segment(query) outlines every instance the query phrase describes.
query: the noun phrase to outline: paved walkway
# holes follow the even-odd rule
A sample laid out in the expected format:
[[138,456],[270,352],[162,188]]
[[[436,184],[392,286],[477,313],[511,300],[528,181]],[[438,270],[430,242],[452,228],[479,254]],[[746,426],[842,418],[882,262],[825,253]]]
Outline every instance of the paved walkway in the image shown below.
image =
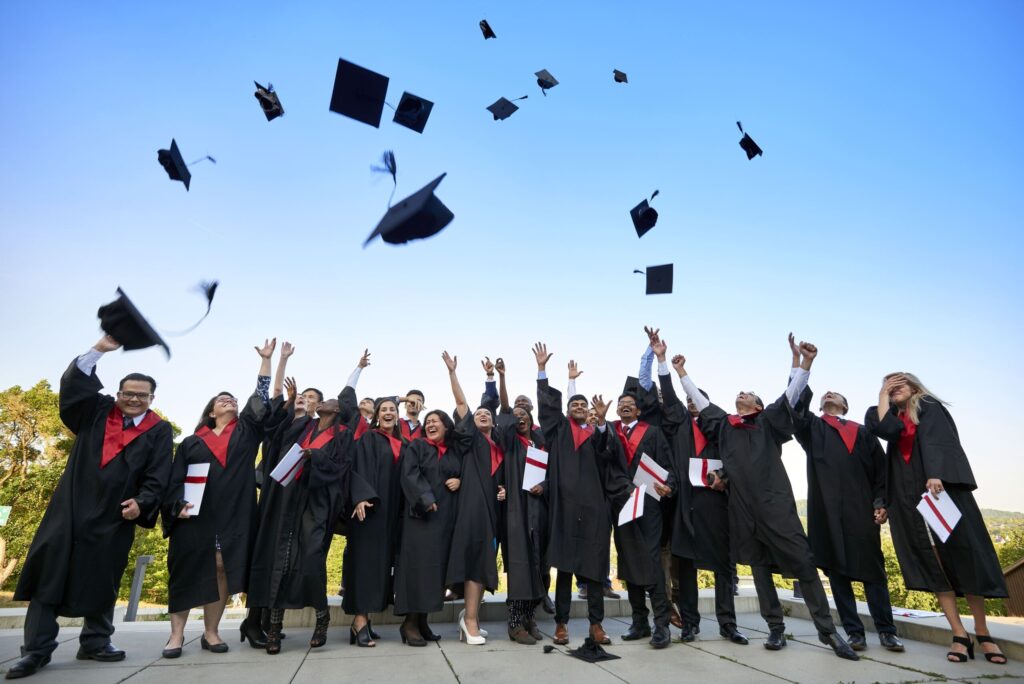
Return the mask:
[[[622,659],[590,665],[557,651],[544,655],[541,644],[523,647],[507,640],[504,623],[485,623],[491,635],[486,645],[474,648],[458,642],[454,624],[440,623],[434,627],[444,636],[441,642],[421,649],[401,645],[396,625],[375,626],[384,638],[372,649],[349,646],[346,628],[332,627],[325,648],[308,649],[312,629],[289,628],[281,655],[271,656],[238,643],[238,620],[225,621],[221,629],[232,650],[221,656],[200,650],[201,625],[190,623],[183,657],[171,661],[158,657],[168,635],[168,623],[131,623],[118,625],[114,643],[128,652],[127,660],[112,664],[75,660],[78,629],[65,628],[51,664],[28,680],[36,684],[55,682],[80,684],[172,682],[176,684],[212,681],[241,681],[287,683],[335,681],[379,682],[416,681],[436,683],[453,682],[595,684],[630,682],[649,684],[678,680],[719,684],[765,682],[1024,682],[1024,661],[1002,666],[989,664],[981,657],[962,666],[944,661],[945,647],[908,640],[906,654],[889,653],[878,646],[875,634],[868,633],[869,649],[859,663],[840,660],[818,643],[812,622],[800,619],[787,619],[787,630],[793,637],[783,652],[768,652],[761,646],[767,632],[757,614],[739,614],[740,627],[751,638],[750,646],[739,646],[720,639],[714,619],[702,621],[703,633],[694,644],[675,644],[663,651],[653,651],[643,642],[624,643],[618,638],[628,626],[628,618],[610,618],[604,623],[614,643],[607,649]],[[0,671],[5,671],[18,659],[21,630],[0,630]],[[571,648],[579,645],[588,628],[585,620],[573,619],[570,624]],[[548,618],[541,623],[548,636],[553,625]]]

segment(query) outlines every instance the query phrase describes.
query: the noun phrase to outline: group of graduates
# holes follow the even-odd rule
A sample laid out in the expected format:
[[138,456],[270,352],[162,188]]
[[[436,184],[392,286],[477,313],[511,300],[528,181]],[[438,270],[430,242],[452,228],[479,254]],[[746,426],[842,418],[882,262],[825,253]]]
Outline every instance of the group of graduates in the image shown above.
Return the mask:
[[[979,645],[990,662],[1007,662],[986,628],[983,599],[1008,595],[993,546],[972,493],[977,486],[947,407],[908,372],[888,374],[863,426],[846,419],[848,401],[836,391],[825,392],[815,414],[808,380],[818,348],[789,336],[792,366],[786,390],[768,405],[752,391],[737,394],[733,413],[711,402],[688,373],[684,356],[671,357],[658,330],[645,328],[648,344],[637,376],[628,378],[615,404],[619,420],[607,420],[612,401],[577,393],[578,366],[570,361],[567,403],[545,372],[552,355],[542,343],[535,345],[537,413],[525,394],[509,403],[503,359],[484,359],[485,387],[480,407],[472,411],[457,376],[457,358],[444,353],[456,410],[423,412],[424,393],[358,400],[355,387],[371,356],[366,351],[336,400],[311,387],[302,393],[285,368],[294,348],[284,341],[271,385],[271,365],[276,339],[256,348],[261,362],[256,389],[243,403],[226,390],[208,400],[195,431],[174,450],[171,427],[151,409],[157,381],[135,372],[121,380],[116,397],[104,395],[94,368],[101,356],[122,346],[108,334],[68,366],[60,386],[60,418],[77,439],[25,562],[14,598],[29,601],[22,659],[5,673],[8,679],[29,676],[48,663],[57,643],[57,616],[84,617],[78,659],[121,660],[126,654],[111,644],[113,609],[136,527],[161,525],[168,540],[170,637],[162,656],[180,657],[189,610],[202,606],[205,626],[201,647],[217,654],[229,650],[217,630],[229,595],[246,592],[249,612],[240,629],[241,640],[274,655],[282,648],[283,610],[313,607],[317,616],[310,647],[324,646],[328,632],[327,555],[334,535],[345,534],[342,587],[344,612],[352,616],[349,643],[372,648],[378,639],[369,616],[393,606],[403,643],[418,647],[438,638],[426,618],[443,607],[446,591],[464,597],[458,635],[470,645],[484,644],[488,635],[478,621],[483,592],[498,589],[498,553],[507,576],[508,638],[526,645],[542,640],[535,610],[554,611],[553,643],[566,645],[574,575],[587,596],[590,644],[611,644],[603,628],[605,580],[610,574],[610,536],[618,553],[617,575],[626,585],[633,618],[622,640],[648,639],[655,650],[671,645],[670,623],[690,642],[699,632],[697,570],[713,571],[719,634],[737,644],[749,643],[736,624],[733,575],[736,562],[751,565],[762,615],[770,630],[763,647],[778,651],[786,646],[783,612],[771,573],[798,579],[821,642],[850,661],[867,647],[850,582],[862,581],[881,646],[902,652],[892,617],[878,528],[888,521],[907,588],[935,592],[954,634],[948,660],[961,663],[974,656],[974,646],[957,613],[956,596],[967,596]],[[781,456],[782,444],[795,437],[808,456],[808,532],[804,532]],[[963,516],[944,543],[935,537],[916,508],[924,494],[950,497]],[[619,512],[634,493],[639,468],[655,478],[641,517],[616,525]],[[827,573],[847,639],[834,626],[818,568]],[[296,448],[302,455],[286,479],[270,475]],[[527,490],[523,483],[528,467],[545,467],[545,477]],[[200,502],[186,500],[186,485],[206,485]],[[556,570],[554,606],[549,599],[551,568]],[[676,392],[671,370],[677,373],[686,401]]]

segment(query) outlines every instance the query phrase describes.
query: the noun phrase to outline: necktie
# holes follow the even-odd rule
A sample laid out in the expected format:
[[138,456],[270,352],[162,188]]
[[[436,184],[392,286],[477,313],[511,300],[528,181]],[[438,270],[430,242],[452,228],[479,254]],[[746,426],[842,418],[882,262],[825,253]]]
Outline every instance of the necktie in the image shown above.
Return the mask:
[[624,433],[627,439],[629,439],[633,430],[633,426],[628,426],[624,428]]
[[123,416],[123,429],[128,429],[134,425],[134,419],[127,416]]

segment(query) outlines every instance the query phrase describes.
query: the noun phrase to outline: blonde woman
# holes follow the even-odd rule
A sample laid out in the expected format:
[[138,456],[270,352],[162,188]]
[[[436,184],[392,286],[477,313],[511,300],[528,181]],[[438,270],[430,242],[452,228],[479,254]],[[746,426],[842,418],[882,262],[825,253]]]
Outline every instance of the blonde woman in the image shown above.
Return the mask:
[[[885,375],[877,406],[868,409],[864,424],[870,432],[887,441],[889,496],[888,516],[894,544],[907,588],[935,593],[953,632],[953,644],[946,658],[951,662],[965,662],[974,656],[974,645],[960,619],[956,604],[956,596],[965,596],[973,617],[977,640],[988,662],[1005,665],[1006,658],[989,635],[985,617],[984,598],[1007,598],[1007,589],[992,542],[972,493],[977,486],[967,457],[960,443],[956,426],[943,401],[930,392],[915,375],[904,372]],[[925,491],[932,497],[948,496],[963,515],[944,543],[929,530],[925,521],[916,509]]]

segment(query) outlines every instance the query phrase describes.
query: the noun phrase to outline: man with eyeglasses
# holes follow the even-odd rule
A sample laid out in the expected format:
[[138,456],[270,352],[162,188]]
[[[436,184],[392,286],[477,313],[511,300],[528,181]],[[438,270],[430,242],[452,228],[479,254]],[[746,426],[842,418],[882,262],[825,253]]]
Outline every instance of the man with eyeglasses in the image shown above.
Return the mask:
[[24,628],[23,658],[6,672],[7,680],[29,676],[48,663],[57,646],[58,616],[84,617],[77,660],[122,661],[126,654],[111,644],[113,610],[137,526],[153,528],[169,474],[173,450],[171,426],[150,409],[157,383],[147,375],[131,373],[121,380],[116,398],[101,394],[102,385],[94,370],[101,355],[120,348],[122,344],[107,334],[88,351],[75,359],[61,378],[59,402],[61,420],[76,437],[65,468],[30,547],[15,593],[15,600],[29,601]]

